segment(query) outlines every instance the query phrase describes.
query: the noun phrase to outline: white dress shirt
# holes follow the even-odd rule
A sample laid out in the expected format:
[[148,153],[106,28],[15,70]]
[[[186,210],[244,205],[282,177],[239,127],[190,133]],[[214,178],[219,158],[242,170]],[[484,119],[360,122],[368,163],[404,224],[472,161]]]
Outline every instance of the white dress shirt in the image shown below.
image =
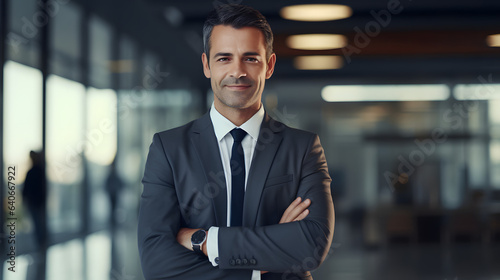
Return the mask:
[[[214,127],[214,131],[218,142],[221,159],[225,176],[227,191],[227,226],[230,226],[231,208],[231,172],[230,163],[232,147],[234,141],[230,131],[238,127],[218,112],[215,108],[213,102],[210,112],[210,117]],[[243,129],[247,134],[241,142],[244,151],[245,169],[245,190],[251,163],[259,134],[261,125],[265,115],[264,109],[262,103],[259,111],[243,124],[239,128]],[[214,266],[218,266],[218,227],[211,227],[208,232],[207,241],[207,252],[209,260]],[[254,270],[252,276],[251,280],[260,280],[261,276],[260,271]]]

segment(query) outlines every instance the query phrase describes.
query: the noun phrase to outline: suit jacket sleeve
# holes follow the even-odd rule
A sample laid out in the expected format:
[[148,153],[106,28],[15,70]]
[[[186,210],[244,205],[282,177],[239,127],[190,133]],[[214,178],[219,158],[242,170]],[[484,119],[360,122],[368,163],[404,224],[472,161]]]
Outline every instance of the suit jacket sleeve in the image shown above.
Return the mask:
[[223,270],[213,266],[206,257],[201,256],[185,248],[176,241],[176,237],[181,225],[181,214],[175,188],[171,165],[166,156],[159,135],[155,134],[147,159],[143,181],[144,188],[140,203],[138,231],[138,243],[141,263],[144,275],[147,280],[154,279],[250,279],[252,270]]
[[[312,135],[309,139],[307,152],[303,158],[299,182],[298,195],[304,199],[310,198],[312,202],[309,208],[310,214],[302,221],[251,228],[246,227],[236,228],[219,228],[219,255],[220,261],[219,265],[221,269],[237,268],[252,269],[275,272],[281,272],[286,280],[287,273],[292,274],[312,270],[318,267],[326,257],[332,241],[334,228],[334,212],[330,186],[331,179],[328,173],[326,161],[323,150],[317,135]],[[243,266],[235,265],[234,259],[252,259],[254,263]]]

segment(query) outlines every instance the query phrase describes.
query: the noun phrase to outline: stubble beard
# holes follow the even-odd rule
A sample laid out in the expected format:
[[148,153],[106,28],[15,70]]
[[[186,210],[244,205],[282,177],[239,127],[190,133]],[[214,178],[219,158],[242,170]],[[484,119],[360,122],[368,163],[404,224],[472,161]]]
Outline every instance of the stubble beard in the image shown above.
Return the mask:
[[[244,98],[246,99],[239,98],[235,96],[226,96],[225,98],[225,95],[231,95],[232,93],[225,94],[221,92],[219,94],[215,94],[216,98],[220,101],[219,102],[228,107],[235,109],[245,109],[253,105],[253,102],[251,102],[253,98],[248,99]],[[246,93],[242,93],[242,95],[244,94]]]

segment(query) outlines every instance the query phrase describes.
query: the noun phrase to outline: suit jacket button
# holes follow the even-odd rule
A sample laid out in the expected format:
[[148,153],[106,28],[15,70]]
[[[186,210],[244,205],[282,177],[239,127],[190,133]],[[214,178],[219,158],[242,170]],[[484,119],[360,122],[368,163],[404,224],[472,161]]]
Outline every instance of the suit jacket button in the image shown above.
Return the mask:
[[215,263],[218,264],[219,264],[219,257],[216,257],[215,259]]
[[241,259],[236,259],[236,265],[241,265],[242,263]]
[[245,257],[243,260],[242,258],[242,263],[245,265],[249,264],[248,263],[248,261]]
[[230,265],[233,266],[236,264],[235,260],[233,259],[232,258],[229,262]]
[[252,265],[256,265],[257,263],[257,261],[253,258],[251,259],[250,260],[250,264]]

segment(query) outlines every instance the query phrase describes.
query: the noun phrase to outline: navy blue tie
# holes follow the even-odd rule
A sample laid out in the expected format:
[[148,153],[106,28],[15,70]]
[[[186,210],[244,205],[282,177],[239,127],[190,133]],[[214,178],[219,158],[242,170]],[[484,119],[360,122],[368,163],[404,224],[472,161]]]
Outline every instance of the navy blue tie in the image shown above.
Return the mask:
[[243,130],[238,128],[235,128],[230,132],[234,140],[231,157],[230,163],[231,169],[232,187],[231,208],[231,217],[230,226],[242,226],[242,221],[243,209],[245,189],[245,167],[244,154],[241,142],[247,133]]

